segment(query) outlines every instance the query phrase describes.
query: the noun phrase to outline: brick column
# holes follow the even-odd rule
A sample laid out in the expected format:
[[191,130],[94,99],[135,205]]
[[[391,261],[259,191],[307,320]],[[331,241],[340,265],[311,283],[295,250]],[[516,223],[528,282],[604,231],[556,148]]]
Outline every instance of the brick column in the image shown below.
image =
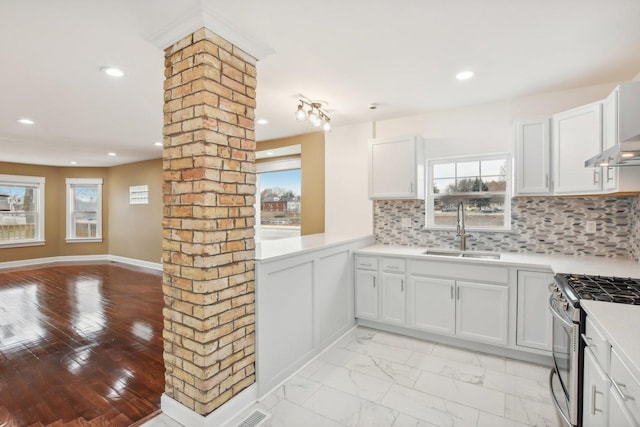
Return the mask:
[[254,118],[256,77],[255,59],[207,29],[201,29],[165,50],[163,179],[164,183],[163,252],[164,329],[165,394],[201,415],[207,415],[255,381],[254,249],[255,155]]

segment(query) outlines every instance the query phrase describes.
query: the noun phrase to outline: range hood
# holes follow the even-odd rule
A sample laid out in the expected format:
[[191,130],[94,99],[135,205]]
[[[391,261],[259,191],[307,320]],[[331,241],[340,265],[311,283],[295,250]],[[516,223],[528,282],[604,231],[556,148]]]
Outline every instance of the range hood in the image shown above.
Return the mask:
[[585,161],[585,167],[610,167],[633,166],[640,166],[640,142],[636,141],[632,142],[631,141],[617,144],[610,148],[592,157]]
[[621,83],[602,103],[603,109],[603,147],[610,147],[585,161],[585,167],[607,167],[630,166],[640,166],[640,82]]

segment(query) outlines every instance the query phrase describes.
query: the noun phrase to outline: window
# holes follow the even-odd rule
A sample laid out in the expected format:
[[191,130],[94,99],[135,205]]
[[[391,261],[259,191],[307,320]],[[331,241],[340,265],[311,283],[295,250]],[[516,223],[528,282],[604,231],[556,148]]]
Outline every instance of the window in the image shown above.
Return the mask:
[[44,202],[45,178],[39,177],[8,175],[0,175],[0,247],[6,247],[39,245],[44,244]]
[[510,208],[511,166],[509,155],[494,155],[490,156],[449,159],[429,160],[428,177],[429,186],[427,198],[426,223],[428,228],[451,229],[456,227],[458,206],[461,201],[464,207],[465,225],[467,229],[486,230],[501,230],[510,229]]
[[67,227],[66,240],[69,242],[102,242],[102,179],[84,179],[66,178],[67,194]]
[[301,163],[299,158],[257,163],[257,170],[258,174],[257,185],[258,193],[256,209],[257,217],[256,240],[272,240],[290,237],[300,236],[301,214]]

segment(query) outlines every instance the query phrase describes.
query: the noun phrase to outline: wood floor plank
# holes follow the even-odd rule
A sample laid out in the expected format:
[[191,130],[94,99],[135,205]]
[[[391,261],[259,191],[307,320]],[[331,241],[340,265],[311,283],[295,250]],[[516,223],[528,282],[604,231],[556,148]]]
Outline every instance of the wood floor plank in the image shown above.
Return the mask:
[[164,386],[164,375],[162,331],[162,315],[163,299],[160,272],[109,262],[86,264],[53,264],[32,268],[23,268],[0,271],[0,400],[0,426],[129,426],[158,411]]

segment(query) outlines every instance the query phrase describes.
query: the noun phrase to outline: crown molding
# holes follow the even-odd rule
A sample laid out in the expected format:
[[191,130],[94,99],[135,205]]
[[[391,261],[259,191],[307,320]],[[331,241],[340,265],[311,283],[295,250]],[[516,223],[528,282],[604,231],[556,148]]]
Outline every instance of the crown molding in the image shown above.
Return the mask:
[[246,52],[257,60],[261,60],[275,53],[275,50],[259,40],[248,32],[239,28],[228,19],[219,14],[213,7],[206,5],[204,0],[202,0],[197,7],[191,9],[158,27],[144,36],[146,40],[164,50],[188,35],[204,27]]

